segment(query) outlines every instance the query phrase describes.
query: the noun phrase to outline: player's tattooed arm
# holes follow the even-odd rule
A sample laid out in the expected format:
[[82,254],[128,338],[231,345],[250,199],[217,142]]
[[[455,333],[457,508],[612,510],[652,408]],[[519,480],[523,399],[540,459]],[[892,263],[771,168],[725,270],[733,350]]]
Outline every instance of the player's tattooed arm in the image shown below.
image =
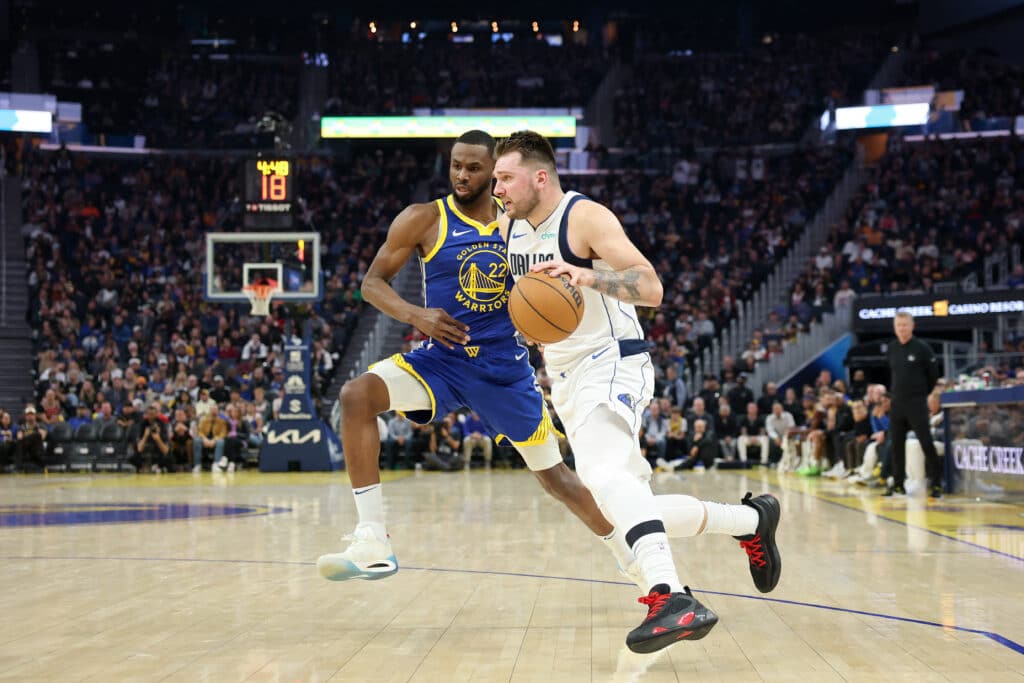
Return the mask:
[[660,304],[663,291],[660,281],[652,266],[645,263],[627,267],[614,271],[601,271],[569,264],[559,260],[539,262],[530,267],[532,271],[544,271],[555,278],[565,274],[572,285],[588,287],[623,302],[645,306],[656,306]]
[[611,297],[627,303],[642,303],[645,299],[641,293],[641,283],[645,267],[641,265],[621,271],[610,272],[606,271],[593,271],[593,282],[590,287]]

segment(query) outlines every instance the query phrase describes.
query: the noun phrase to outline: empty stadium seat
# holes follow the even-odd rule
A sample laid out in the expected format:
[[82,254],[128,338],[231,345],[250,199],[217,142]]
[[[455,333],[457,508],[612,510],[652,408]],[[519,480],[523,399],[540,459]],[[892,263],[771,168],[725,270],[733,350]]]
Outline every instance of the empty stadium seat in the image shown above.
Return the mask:
[[69,469],[73,471],[91,471],[99,451],[98,432],[97,426],[92,423],[83,423],[75,431],[73,440],[70,446],[68,459]]
[[61,422],[54,425],[47,436],[47,448],[44,457],[44,465],[49,470],[64,470],[68,468],[70,453],[72,449],[72,443],[74,436],[74,431],[70,424]]
[[125,468],[128,462],[126,432],[121,426],[115,423],[111,423],[102,427],[99,436],[98,451],[94,466],[97,471],[117,471]]

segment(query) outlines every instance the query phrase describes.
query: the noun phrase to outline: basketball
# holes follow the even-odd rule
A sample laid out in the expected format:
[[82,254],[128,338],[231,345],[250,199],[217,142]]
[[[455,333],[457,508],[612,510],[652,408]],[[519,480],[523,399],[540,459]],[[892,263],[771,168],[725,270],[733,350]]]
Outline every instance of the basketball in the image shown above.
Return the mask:
[[564,340],[574,332],[582,319],[584,311],[584,299],[581,291],[570,283],[568,276],[551,277],[543,273],[531,272],[519,279],[511,291],[508,308],[513,325],[528,339],[536,343],[551,344]]

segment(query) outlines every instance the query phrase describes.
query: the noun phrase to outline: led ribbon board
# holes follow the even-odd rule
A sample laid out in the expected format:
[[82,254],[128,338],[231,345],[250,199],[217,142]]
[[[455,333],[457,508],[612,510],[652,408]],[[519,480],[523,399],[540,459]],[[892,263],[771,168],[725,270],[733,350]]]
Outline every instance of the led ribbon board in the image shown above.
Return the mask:
[[576,118],[571,116],[532,116],[494,115],[490,116],[363,116],[325,117],[321,119],[321,137],[327,138],[365,139],[382,138],[394,139],[403,138],[454,138],[469,130],[476,129],[483,130],[496,137],[503,137],[520,130],[532,130],[546,137],[559,138],[571,138],[576,136]]
[[[920,125],[927,124],[930,104],[926,103],[864,106],[837,108],[835,112],[835,122],[836,130],[845,130]],[[821,130],[827,130],[829,123],[829,115],[826,111],[822,116],[820,122]]]
[[53,124],[51,112],[46,111],[7,109],[0,109],[0,132],[6,132],[51,133]]

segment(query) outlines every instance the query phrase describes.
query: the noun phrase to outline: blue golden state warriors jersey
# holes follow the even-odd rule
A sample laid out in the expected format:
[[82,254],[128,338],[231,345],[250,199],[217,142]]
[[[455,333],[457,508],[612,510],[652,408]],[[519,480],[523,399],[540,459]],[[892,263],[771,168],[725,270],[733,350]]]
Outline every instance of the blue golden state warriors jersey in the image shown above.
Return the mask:
[[516,447],[544,444],[554,428],[528,358],[528,350],[518,344],[506,307],[511,285],[505,244],[500,235],[497,221],[484,225],[462,214],[450,196],[436,201],[441,216],[437,243],[422,259],[426,307],[441,308],[470,327],[471,343],[449,350],[441,344],[431,342],[410,352],[393,356],[393,362],[418,380],[430,396],[430,410],[409,411],[407,416],[414,421],[425,424],[462,407],[469,407],[477,412],[491,436],[508,438]]
[[438,240],[432,249],[422,259],[426,308],[443,308],[452,317],[469,326],[470,344],[475,347],[501,341],[511,342],[515,335],[515,330],[505,310],[512,282],[506,256],[506,245],[499,232],[497,220],[485,225],[463,214],[457,207],[452,194],[436,201],[440,215]]

